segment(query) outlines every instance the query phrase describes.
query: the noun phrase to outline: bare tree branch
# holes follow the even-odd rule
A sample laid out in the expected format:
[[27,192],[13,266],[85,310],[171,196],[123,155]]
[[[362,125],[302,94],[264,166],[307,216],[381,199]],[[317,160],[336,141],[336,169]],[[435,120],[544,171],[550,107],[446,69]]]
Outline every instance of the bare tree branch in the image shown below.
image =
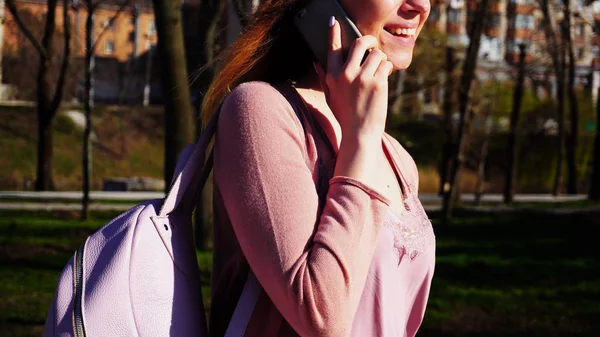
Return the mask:
[[48,56],[47,50],[45,49],[35,37],[32,31],[26,26],[19,13],[13,0],[6,0],[6,4],[21,31],[34,47],[38,52],[43,59],[46,59]]
[[[113,24],[123,11],[131,4],[131,0],[125,0],[120,6],[117,11],[111,19],[109,20],[108,25],[104,27],[96,39],[92,46],[92,52],[95,52],[96,48],[97,45],[110,26],[114,25]],[[95,12],[95,5],[93,9]]]
[[63,35],[64,39],[63,56],[54,96],[53,95],[50,111],[57,111],[63,96],[64,86],[65,81],[70,59],[70,48],[71,30],[71,26],[70,19],[68,11],[69,7],[69,0],[63,0]]
[[50,46],[52,45],[52,41],[54,37],[54,33],[56,28],[56,24],[55,19],[56,8],[58,0],[47,0],[47,10],[44,30],[41,42],[42,49],[44,50],[46,54],[45,58],[47,59],[50,58],[49,53],[51,53]]

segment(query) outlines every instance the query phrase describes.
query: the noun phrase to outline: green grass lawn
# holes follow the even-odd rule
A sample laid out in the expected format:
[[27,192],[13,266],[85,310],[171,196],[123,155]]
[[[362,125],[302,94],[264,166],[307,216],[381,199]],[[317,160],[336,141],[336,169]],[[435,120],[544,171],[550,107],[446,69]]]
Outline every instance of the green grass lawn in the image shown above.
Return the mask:
[[[162,178],[164,157],[163,148],[164,112],[161,106],[143,107],[98,106],[92,116],[94,139],[92,150],[92,168],[91,185],[93,190],[102,189],[104,179],[119,177],[145,177]],[[11,159],[0,161],[0,190],[29,190],[35,178],[36,166],[36,117],[34,108],[0,107],[0,157]],[[82,132],[64,113],[68,108],[64,106],[53,122],[53,135],[54,139],[53,176],[56,190],[77,190],[81,188],[82,174],[81,164],[82,146]]]
[[[542,212],[476,213],[458,210],[455,225],[445,228],[436,225],[437,247],[437,264],[427,313],[419,336],[491,336],[599,336],[600,327],[600,263],[597,258],[597,241],[600,234],[600,214],[547,215]],[[0,212],[0,321],[0,336],[40,336],[47,311],[60,271],[85,237],[111,219],[115,214],[97,212],[89,222],[81,222],[73,212],[32,213],[14,212]],[[199,251],[198,256],[202,275],[203,291],[208,305],[208,284],[210,273],[211,253]],[[430,214],[435,220],[436,214]]]

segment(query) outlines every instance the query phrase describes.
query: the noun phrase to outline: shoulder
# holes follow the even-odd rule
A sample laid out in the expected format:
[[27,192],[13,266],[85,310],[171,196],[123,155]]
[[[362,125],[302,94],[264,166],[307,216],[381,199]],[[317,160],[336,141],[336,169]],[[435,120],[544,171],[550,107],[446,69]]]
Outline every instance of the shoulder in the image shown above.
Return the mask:
[[280,111],[289,113],[294,111],[289,103],[279,90],[269,83],[257,81],[241,83],[231,91],[227,96],[223,102],[222,110],[225,114],[234,115],[238,118],[257,118],[261,119],[272,116],[274,111]]
[[302,126],[294,110],[284,95],[274,86],[266,82],[254,81],[240,84],[234,88],[230,94],[224,99],[219,118],[219,132],[224,132],[234,136],[241,133],[241,136],[250,137],[257,134],[264,136],[269,135],[276,137],[283,131],[294,135],[300,137],[303,132]]
[[253,104],[257,102],[263,102],[272,99],[280,100],[281,99],[285,99],[274,86],[269,83],[260,81],[253,81],[249,82],[245,82],[238,85],[228,94],[224,101],[224,104],[231,103],[242,103]]
[[408,180],[418,188],[419,177],[418,168],[414,160],[410,154],[395,138],[390,135],[386,133],[385,136],[392,145],[398,156],[400,161],[400,165],[403,170],[403,173]]

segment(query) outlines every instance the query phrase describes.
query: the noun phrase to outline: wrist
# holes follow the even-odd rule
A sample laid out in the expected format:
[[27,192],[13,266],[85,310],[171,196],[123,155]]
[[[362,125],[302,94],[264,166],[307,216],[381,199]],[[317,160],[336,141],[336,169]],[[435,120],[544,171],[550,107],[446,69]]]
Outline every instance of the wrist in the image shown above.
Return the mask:
[[382,135],[378,135],[369,133],[360,133],[353,135],[349,135],[342,133],[342,138],[340,148],[350,148],[356,150],[363,149],[367,150],[375,148],[380,146],[382,139]]

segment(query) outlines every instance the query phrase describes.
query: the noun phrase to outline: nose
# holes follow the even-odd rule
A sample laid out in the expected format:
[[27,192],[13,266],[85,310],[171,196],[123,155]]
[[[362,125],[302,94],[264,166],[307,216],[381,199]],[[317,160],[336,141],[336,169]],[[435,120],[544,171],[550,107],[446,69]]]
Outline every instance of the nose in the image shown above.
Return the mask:
[[430,11],[431,4],[430,6],[430,0],[405,0],[401,8],[402,11],[408,13],[415,15],[419,15]]

